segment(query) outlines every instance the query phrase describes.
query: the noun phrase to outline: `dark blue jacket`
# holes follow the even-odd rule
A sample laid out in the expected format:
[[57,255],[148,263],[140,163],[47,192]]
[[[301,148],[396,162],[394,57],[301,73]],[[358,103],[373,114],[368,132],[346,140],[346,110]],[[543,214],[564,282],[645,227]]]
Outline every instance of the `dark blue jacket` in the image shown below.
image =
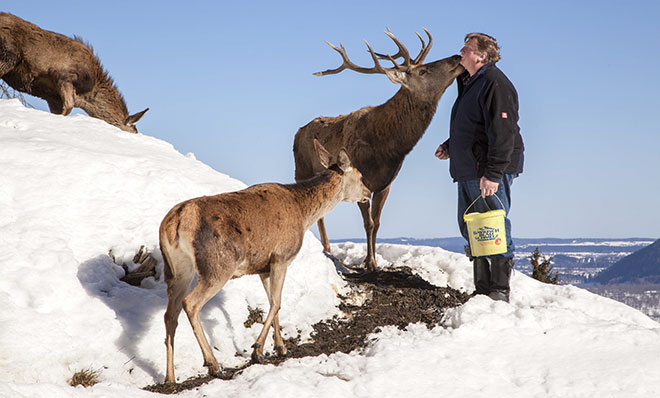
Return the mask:
[[484,177],[496,182],[506,174],[519,174],[523,172],[524,147],[518,124],[518,96],[514,86],[499,68],[493,63],[486,64],[472,77],[466,72],[457,78],[458,88],[458,96],[452,110],[449,139],[446,143],[450,156],[450,173],[454,181],[462,181]]

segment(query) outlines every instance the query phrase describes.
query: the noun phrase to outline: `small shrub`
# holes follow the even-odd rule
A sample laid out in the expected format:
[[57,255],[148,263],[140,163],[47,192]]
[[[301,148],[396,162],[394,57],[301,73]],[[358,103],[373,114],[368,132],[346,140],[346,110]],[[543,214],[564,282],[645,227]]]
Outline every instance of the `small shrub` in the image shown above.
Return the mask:
[[264,314],[264,311],[259,308],[252,308],[252,307],[248,305],[248,317],[246,321],[244,323],[245,328],[249,328],[255,324],[255,323],[259,323],[263,324],[264,322],[263,318]]
[[99,379],[100,371],[96,370],[92,370],[90,367],[86,369],[75,372],[71,379],[69,381],[69,385],[75,387],[77,386],[90,387],[98,383]]
[[552,257],[546,258],[543,254],[542,259],[538,248],[537,247],[530,257],[530,261],[532,266],[532,277],[542,282],[552,284],[558,284],[558,273],[557,271],[553,277],[552,272],[553,268],[551,264]]

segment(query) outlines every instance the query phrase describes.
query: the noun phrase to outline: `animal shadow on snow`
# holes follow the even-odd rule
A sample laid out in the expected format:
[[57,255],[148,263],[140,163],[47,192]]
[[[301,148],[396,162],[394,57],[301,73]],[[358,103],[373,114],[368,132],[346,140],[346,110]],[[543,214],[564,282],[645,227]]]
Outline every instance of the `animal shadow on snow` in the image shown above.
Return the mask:
[[[107,307],[113,310],[123,329],[121,334],[115,342],[117,349],[125,354],[129,359],[124,366],[129,373],[135,365],[156,380],[164,378],[165,348],[163,343],[165,336],[163,317],[168,302],[166,284],[162,283],[153,288],[145,288],[133,286],[121,281],[113,269],[116,265],[108,255],[100,255],[81,264],[77,275],[80,282],[90,296],[100,299]],[[228,322],[229,314],[223,309],[224,295],[221,291],[206,304],[205,308],[218,307]],[[156,358],[145,357],[144,353],[154,352],[150,349],[141,351],[139,347],[144,344],[157,344],[163,353]],[[202,311],[201,318],[205,330],[212,331],[218,324],[218,320],[203,315],[207,311]],[[143,342],[146,337],[153,340],[153,324],[158,325],[155,333],[158,337],[155,341]],[[211,332],[209,337],[212,342],[214,336]],[[157,268],[162,272],[162,262]],[[180,319],[180,325],[188,323]],[[185,316],[182,310],[181,315]]]

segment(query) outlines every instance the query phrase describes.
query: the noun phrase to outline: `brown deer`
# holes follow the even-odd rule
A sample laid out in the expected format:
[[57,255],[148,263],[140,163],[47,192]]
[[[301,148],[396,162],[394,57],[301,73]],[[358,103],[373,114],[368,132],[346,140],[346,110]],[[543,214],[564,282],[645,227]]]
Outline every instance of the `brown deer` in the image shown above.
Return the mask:
[[48,104],[51,113],[65,115],[69,115],[73,107],[82,108],[89,116],[101,119],[125,131],[137,133],[135,125],[148,109],[129,116],[126,103],[91,48],[78,37],[70,38],[60,34],[45,30],[12,14],[1,12],[0,17],[0,78],[16,90],[44,99]]
[[[259,274],[268,297],[270,308],[262,330],[253,347],[252,360],[262,362],[264,342],[272,324],[276,352],[284,356],[287,351],[280,333],[278,313],[280,308],[282,288],[288,265],[300,250],[306,230],[341,201],[368,201],[371,193],[363,183],[361,173],[353,167],[345,151],[339,150],[336,163],[329,167],[331,155],[316,141],[317,161],[326,169],[322,173],[302,182],[286,185],[272,183],[256,185],[240,191],[192,199],[176,205],[164,218],[160,227],[160,246],[165,263],[164,271],[168,290],[168,306],[165,314],[167,361],[166,382],[175,382],[173,363],[174,336],[181,308],[185,310],[202,351],[204,362],[210,373],[219,373],[219,367],[204,333],[199,316],[200,308],[231,279],[250,274]],[[198,277],[195,287],[187,293],[196,272]]]
[[[432,35],[425,29],[428,39],[428,46],[421,35],[417,34],[422,43],[422,48],[418,56],[411,60],[408,50],[388,29],[385,33],[392,39],[398,48],[398,52],[392,56],[375,53],[369,44],[365,41],[374,63],[374,67],[368,68],[357,66],[349,60],[345,48],[340,43],[340,48],[328,43],[343,58],[343,64],[338,68],[315,73],[320,76],[338,73],[345,69],[368,74],[384,74],[394,83],[402,86],[397,93],[384,104],[374,107],[366,107],[346,115],[334,117],[319,117],[299,129],[294,138],[295,180],[305,180],[320,170],[320,165],[315,161],[313,140],[317,140],[332,154],[336,154],[341,148],[345,148],[354,165],[362,173],[365,184],[373,194],[370,201],[358,203],[363,218],[367,239],[367,253],[365,264],[368,270],[376,270],[375,249],[376,236],[379,228],[381,212],[391,186],[401,167],[405,157],[417,143],[430,123],[437,107],[438,102],[445,90],[464,69],[459,63],[460,59],[458,55],[425,64],[423,62],[432,45]],[[318,222],[319,233],[325,250],[330,253],[330,246],[322,217]],[[394,66],[390,68],[383,68],[378,59],[388,59]],[[397,58],[403,58],[400,64],[396,63]]]

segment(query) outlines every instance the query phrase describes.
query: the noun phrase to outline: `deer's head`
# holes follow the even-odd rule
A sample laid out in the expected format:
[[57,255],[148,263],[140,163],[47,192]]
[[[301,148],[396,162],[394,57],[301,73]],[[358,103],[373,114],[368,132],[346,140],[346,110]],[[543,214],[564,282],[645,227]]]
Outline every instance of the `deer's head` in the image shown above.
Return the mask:
[[[320,76],[339,73],[346,68],[360,73],[373,74],[385,74],[393,83],[398,84],[410,91],[415,96],[433,101],[438,101],[440,97],[453,80],[465,70],[460,64],[461,57],[456,55],[426,64],[423,63],[432,45],[433,41],[431,34],[424,28],[424,31],[428,37],[428,45],[424,40],[421,35],[417,34],[422,44],[422,48],[417,56],[413,60],[407,49],[388,28],[385,33],[394,41],[399,50],[395,55],[387,55],[374,52],[368,42],[365,42],[374,62],[374,66],[370,68],[361,67],[355,64],[348,58],[345,48],[341,43],[339,48],[327,42],[331,47],[341,55],[343,62],[341,66],[337,68],[315,73],[315,75]],[[389,60],[395,66],[388,68],[383,68],[378,60]],[[398,58],[402,59],[401,63],[396,63]]]
[[362,175],[358,169],[354,167],[345,149],[341,149],[337,155],[337,159],[333,159],[330,153],[320,144],[318,140],[314,139],[314,145],[321,165],[326,169],[333,170],[341,175],[341,181],[342,201],[351,202],[366,202],[370,200],[371,196],[371,192],[366,186],[362,180]]

